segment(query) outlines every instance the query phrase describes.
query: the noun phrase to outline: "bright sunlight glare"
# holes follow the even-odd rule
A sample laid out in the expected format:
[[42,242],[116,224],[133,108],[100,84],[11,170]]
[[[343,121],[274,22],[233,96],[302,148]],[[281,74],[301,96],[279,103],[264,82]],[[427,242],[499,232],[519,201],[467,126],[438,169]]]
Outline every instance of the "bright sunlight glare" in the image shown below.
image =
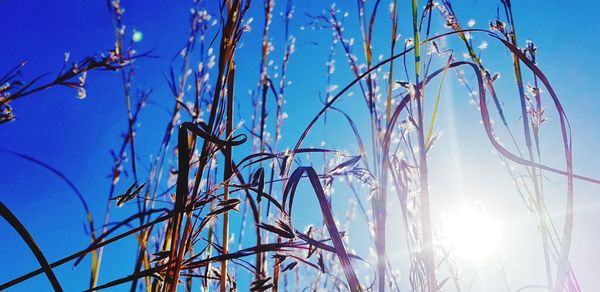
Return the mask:
[[448,214],[444,219],[443,228],[446,246],[451,250],[454,255],[477,261],[488,259],[492,256],[496,255],[501,238],[501,226],[486,214],[482,208],[465,207],[453,213]]

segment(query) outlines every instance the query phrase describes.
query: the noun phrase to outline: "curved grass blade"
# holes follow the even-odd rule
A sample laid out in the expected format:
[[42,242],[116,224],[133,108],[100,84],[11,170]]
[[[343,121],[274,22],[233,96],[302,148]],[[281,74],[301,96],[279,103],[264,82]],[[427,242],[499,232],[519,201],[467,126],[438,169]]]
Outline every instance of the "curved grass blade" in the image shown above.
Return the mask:
[[2,152],[16,156],[31,162],[40,166],[48,170],[57,176],[64,181],[75,194],[78,198],[82,205],[86,214],[91,230],[94,230],[92,216],[88,206],[87,202],[82,194],[72,181],[60,171],[44,162],[32,157],[15,151],[4,149],[0,149],[0,152]]
[[345,248],[332,215],[331,210],[317,173],[312,167],[298,167],[292,174],[283,194],[283,204],[285,207],[286,198],[290,195],[289,208],[288,212],[291,219],[291,212],[293,204],[293,199],[296,188],[303,174],[306,174],[311,184],[319,203],[324,220],[334,246],[335,252],[339,259],[350,289],[352,291],[362,291],[359,281],[351,264],[349,256]]
[[13,228],[27,244],[29,248],[32,252],[41,266],[52,286],[55,291],[63,291],[51,267],[39,247],[25,227],[11,211],[0,201],[0,214]]
[[[143,230],[154,226],[159,223],[167,220],[173,218],[173,212],[164,216],[155,219],[143,225],[113,237],[105,240],[65,257],[50,264],[52,268],[62,265],[70,261],[78,258],[105,246]],[[40,274],[44,272],[44,269],[41,268],[4,283],[0,285],[0,291],[6,289],[24,281]]]

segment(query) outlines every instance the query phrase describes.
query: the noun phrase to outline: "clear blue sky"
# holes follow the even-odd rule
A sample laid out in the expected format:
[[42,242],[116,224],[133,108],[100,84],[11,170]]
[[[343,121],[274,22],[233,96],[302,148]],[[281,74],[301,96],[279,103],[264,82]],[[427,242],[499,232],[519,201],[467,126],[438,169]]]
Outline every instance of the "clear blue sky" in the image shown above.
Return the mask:
[[[0,147],[25,153],[59,169],[75,183],[85,196],[92,209],[96,222],[100,222],[110,182],[106,177],[110,172],[112,161],[109,150],[119,147],[127,124],[127,114],[119,74],[110,72],[93,72],[88,75],[87,99],[77,100],[73,91],[61,87],[30,96],[12,103],[18,120],[0,126]],[[598,76],[600,44],[600,27],[597,20],[598,2],[589,0],[575,2],[530,0],[513,2],[520,44],[531,38],[539,46],[538,62],[562,100],[573,129],[575,172],[600,177],[600,165],[597,150],[600,143],[600,80]],[[28,60],[23,79],[30,80],[44,73],[55,73],[61,68],[65,51],[75,60],[105,51],[113,47],[112,23],[105,1],[30,1],[0,0],[0,25],[2,32],[0,51],[0,74],[23,60]],[[16,157],[0,153],[0,199],[23,221],[51,262],[87,245],[89,241],[83,230],[85,218],[79,202],[66,185],[46,170]],[[137,140],[141,168],[149,165],[149,156],[157,151],[168,115],[164,108],[171,109],[173,101],[164,78],[174,54],[180,50],[187,38],[190,1],[124,1],[126,29],[136,29],[144,34],[137,51],[151,51],[160,58],[140,61],[134,87],[153,88],[152,103],[142,114]],[[477,193],[487,184],[497,183],[493,175],[502,172],[480,125],[477,110],[468,104],[464,89],[456,85],[453,99],[444,99],[440,128],[447,129],[438,151],[432,153],[433,170],[443,174],[456,156],[464,157],[461,168],[469,195],[491,206],[497,206],[503,220],[529,220],[523,206],[518,205],[518,197],[507,181],[487,195]],[[290,116],[284,128],[284,144],[293,145],[301,130],[320,108],[319,94],[325,91],[325,66],[331,33],[322,31],[300,30],[308,21],[305,12],[316,14],[330,6],[324,1],[297,1],[291,31],[297,38],[297,53],[292,56],[288,78],[293,82],[287,92],[285,110]],[[577,183],[575,199],[576,207],[574,241],[571,254],[572,263],[585,291],[600,291],[600,267],[597,228],[600,187]],[[0,283],[39,267],[26,247],[6,223],[0,221]],[[238,72],[242,77],[236,86],[242,97],[258,82],[258,37],[262,28],[262,1],[255,1],[249,14],[255,18],[252,31],[243,38],[244,47],[237,52]],[[131,272],[133,256],[132,238],[106,250],[100,283]],[[478,27],[487,27],[487,22],[495,18],[497,2],[466,0],[454,5],[462,23],[475,18]],[[80,290],[88,286],[89,258],[74,270],[67,264],[55,270],[66,291]],[[491,48],[482,55],[488,66],[501,68],[502,78],[510,87],[510,56],[487,38]],[[513,259],[524,258],[536,263],[535,246],[515,246],[507,255],[507,266],[517,269],[516,283],[529,283],[518,269],[523,263]],[[388,54],[387,1],[382,1],[380,16],[386,28],[382,33],[375,32],[374,55]],[[272,33],[277,63],[283,50],[281,21],[278,16],[285,7],[284,0],[277,3]],[[452,185],[447,179],[433,180],[434,210],[443,211],[446,198],[440,190]],[[352,79],[341,51],[337,52],[338,63],[334,82],[342,86]],[[340,103],[348,111],[366,119],[362,101],[356,93]],[[399,23],[402,39],[410,37],[409,1],[402,1]],[[340,8],[350,12],[349,34],[359,41],[354,1],[349,1]],[[15,287],[15,291],[29,291],[35,287],[50,289],[45,278],[41,276]],[[509,122],[518,127],[519,118],[514,99],[506,98],[505,103],[510,110]],[[518,233],[536,242],[537,234],[530,223]],[[540,273],[532,272],[529,285],[543,283],[543,267],[538,265]],[[319,127],[306,145],[319,146],[322,133]],[[337,147],[351,142],[348,131],[330,146]],[[113,210],[114,219],[125,216],[134,210],[125,208]],[[559,209],[564,203],[563,197],[549,198],[550,206]],[[123,191],[133,179],[129,178],[118,186]],[[250,113],[247,101],[241,104],[243,113]],[[547,152],[561,154],[551,143]],[[299,224],[312,222],[308,217],[299,219]],[[516,96],[513,87],[502,89]],[[444,31],[437,18],[436,31]],[[208,9],[215,14],[214,2]],[[454,188],[450,193],[465,192]]]

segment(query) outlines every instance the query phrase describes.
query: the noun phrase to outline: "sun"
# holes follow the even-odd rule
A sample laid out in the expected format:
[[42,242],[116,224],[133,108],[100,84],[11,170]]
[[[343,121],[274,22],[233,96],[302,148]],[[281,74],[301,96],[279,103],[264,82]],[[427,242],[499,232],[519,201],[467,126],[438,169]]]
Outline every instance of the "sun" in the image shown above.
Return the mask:
[[464,207],[456,211],[445,216],[444,221],[442,224],[444,244],[454,255],[465,258],[479,261],[487,259],[497,254],[498,249],[500,245],[502,231],[500,225],[486,214],[482,208]]

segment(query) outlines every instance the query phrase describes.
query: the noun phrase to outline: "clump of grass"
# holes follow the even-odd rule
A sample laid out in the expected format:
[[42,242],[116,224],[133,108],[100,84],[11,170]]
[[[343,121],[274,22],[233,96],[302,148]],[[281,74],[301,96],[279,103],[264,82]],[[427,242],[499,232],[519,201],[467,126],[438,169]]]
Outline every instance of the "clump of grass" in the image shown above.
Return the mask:
[[[218,288],[222,291],[238,289],[239,273],[249,273],[251,281],[245,284],[253,291],[288,289],[307,287],[313,290],[398,290],[407,286],[413,291],[437,291],[447,288],[450,279],[458,291],[462,290],[458,265],[449,249],[436,243],[429,189],[429,154],[440,135],[436,130],[441,98],[447,98],[443,85],[451,79],[447,73],[454,71],[479,108],[485,134],[503,162],[523,167],[524,177],[508,166],[509,176],[517,183],[517,190],[541,232],[548,289],[554,291],[581,291],[568,258],[573,225],[573,180],[578,179],[600,184],[600,180],[574,174],[569,126],[563,107],[548,80],[536,63],[536,47],[531,43],[519,49],[511,3],[507,0],[500,1],[506,15],[492,22],[489,29],[463,28],[449,1],[411,1],[411,35],[400,52],[397,1],[390,3],[390,32],[386,57],[374,58],[380,2],[357,1],[356,17],[364,57],[357,57],[353,38],[348,36],[348,15],[332,5],[320,15],[309,14],[309,27],[333,33],[326,70],[327,86],[323,107],[300,132],[296,145],[282,152],[287,75],[295,45],[292,28],[293,2],[288,0],[282,13],[284,43],[280,70],[270,67],[272,48],[270,28],[276,8],[274,0],[264,0],[258,83],[252,92],[251,127],[242,127],[234,110],[240,102],[239,78],[246,78],[235,69],[242,40],[250,29],[250,0],[222,0],[215,15],[209,14],[200,1],[193,1],[190,19],[190,34],[171,66],[167,82],[174,104],[161,141],[147,174],[137,167],[136,125],[151,92],[144,89],[133,95],[133,77],[138,69],[129,65],[135,59],[149,54],[134,55],[133,42],[125,45],[124,11],[119,1],[108,1],[114,26],[115,46],[107,57],[89,58],[60,73],[56,80],[37,86],[38,78],[28,83],[17,82],[23,64],[9,71],[1,80],[1,123],[15,119],[9,102],[60,84],[82,90],[86,72],[101,69],[120,72],[128,124],[121,146],[112,152],[114,161],[102,227],[98,235],[83,196],[58,170],[34,158],[17,154],[50,170],[72,185],[86,208],[91,234],[90,246],[49,264],[26,230],[2,203],[0,212],[28,243],[42,268],[0,285],[3,290],[45,272],[55,289],[61,289],[51,269],[74,260],[76,265],[91,253],[91,272],[88,292],[129,284],[131,290],[166,291]],[[473,35],[484,36],[510,52],[520,107],[525,153],[507,122],[501,100],[495,88],[496,75],[489,72],[472,42]],[[340,115],[353,134],[359,153],[303,146],[321,118],[325,130],[333,126],[326,116],[332,111]],[[132,234],[137,240],[132,274],[98,285],[104,248]],[[545,118],[541,97],[549,97],[558,117],[566,170],[549,167],[542,162],[540,131]],[[558,232],[546,209],[541,172],[552,172],[567,178],[566,211],[562,234]],[[398,265],[389,256],[389,212],[401,213],[402,229],[408,251],[408,285],[394,272]],[[322,223],[300,232],[295,225],[294,199],[307,190],[299,186],[306,180],[319,206],[314,215],[322,218]],[[375,255],[374,262],[352,251],[347,231],[357,209],[368,226],[367,234]],[[334,216],[333,189],[343,181],[357,202],[346,217],[351,218],[341,229]],[[338,102],[357,85],[368,115],[364,118],[347,114]],[[337,50],[342,50],[354,79],[338,90],[333,80]],[[494,129],[487,100],[488,93],[515,150],[502,145]],[[109,222],[114,205],[136,204],[135,212],[124,220]],[[360,261],[370,264],[376,276],[370,281],[361,281]],[[252,238],[250,247],[240,238],[236,249],[230,237],[237,226],[240,235]],[[444,22],[449,30],[436,34],[431,30],[433,21]],[[465,48],[468,60],[456,61],[454,51]],[[442,41],[456,37],[464,47],[454,48]],[[130,167],[133,181],[122,184],[122,173]],[[367,140],[357,125],[359,121],[368,121]],[[471,87],[463,70],[473,72],[476,86]],[[525,72],[532,77],[533,86],[526,90]],[[229,217],[241,209],[240,225]],[[299,155],[311,155],[310,164],[300,162]],[[363,202],[362,186],[366,186],[369,202]],[[389,210],[392,200],[397,201],[400,210]],[[276,109],[274,122],[268,118],[270,109]],[[548,94],[541,95],[542,85]],[[326,134],[324,140],[336,138]]]

